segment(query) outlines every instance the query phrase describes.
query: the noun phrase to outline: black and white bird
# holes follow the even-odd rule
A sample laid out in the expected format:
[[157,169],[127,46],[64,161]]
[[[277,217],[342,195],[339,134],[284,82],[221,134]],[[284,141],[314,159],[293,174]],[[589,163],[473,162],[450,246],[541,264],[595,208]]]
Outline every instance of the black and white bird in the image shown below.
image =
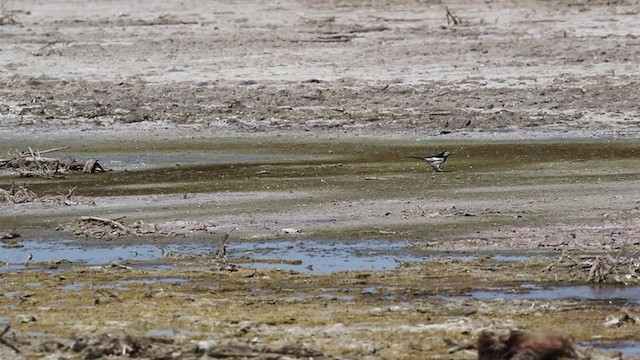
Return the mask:
[[444,151],[436,155],[424,158],[425,157],[411,157],[422,160],[426,162],[433,168],[437,171],[442,172],[441,165],[443,165],[446,161],[449,156],[453,154],[448,151]]

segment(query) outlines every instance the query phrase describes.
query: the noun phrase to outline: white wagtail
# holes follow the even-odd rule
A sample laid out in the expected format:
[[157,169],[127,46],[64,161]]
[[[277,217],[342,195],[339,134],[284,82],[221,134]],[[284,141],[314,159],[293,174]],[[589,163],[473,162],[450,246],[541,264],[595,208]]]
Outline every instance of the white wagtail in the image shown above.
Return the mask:
[[441,153],[436,155],[424,158],[425,157],[411,157],[422,160],[426,162],[433,168],[437,171],[441,172],[443,171],[440,166],[446,162],[447,158],[451,155],[453,154],[448,151],[445,151]]

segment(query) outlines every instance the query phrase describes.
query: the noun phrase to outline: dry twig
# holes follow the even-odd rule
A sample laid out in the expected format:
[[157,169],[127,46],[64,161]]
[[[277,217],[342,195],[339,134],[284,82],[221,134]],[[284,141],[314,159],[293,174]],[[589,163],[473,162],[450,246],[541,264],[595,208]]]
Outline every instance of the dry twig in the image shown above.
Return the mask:
[[231,232],[232,232],[237,228],[232,228],[232,229],[228,231],[223,239],[217,247],[213,254],[214,258],[217,258],[222,260],[225,262],[229,261],[228,260],[226,256],[227,242],[229,236]]
[[13,170],[18,172],[22,177],[45,177],[49,178],[62,176],[63,173],[69,171],[82,171],[90,173],[94,173],[98,171],[105,171],[105,169],[99,164],[97,160],[77,161],[73,159],[66,158],[56,159],[42,156],[45,154],[66,149],[68,147],[60,147],[41,151],[30,148],[24,152],[16,151],[11,157],[5,158],[0,158],[0,170]]
[[413,18],[391,18],[375,15],[368,15],[368,17],[378,20],[392,22],[417,22],[427,20],[433,20],[434,18],[425,17]]
[[462,19],[460,17],[454,16],[448,7],[447,5],[446,9],[446,13],[447,23],[449,26],[452,22],[454,24],[452,25],[457,25],[461,23],[462,21]]
[[82,216],[78,219],[81,221],[90,222],[97,222],[106,224],[111,226],[111,227],[119,229],[126,233],[136,235],[137,233],[128,227],[121,223],[115,220],[104,218],[92,216]]
[[3,337],[10,331],[10,327],[11,326],[7,325],[0,335],[0,344],[2,344],[8,347],[17,353],[21,353],[21,352],[16,346],[12,344],[6,339]]
[[337,18],[334,16],[325,17],[321,18],[313,18],[297,12],[294,12],[295,15],[310,22],[317,23],[325,23],[334,22]]

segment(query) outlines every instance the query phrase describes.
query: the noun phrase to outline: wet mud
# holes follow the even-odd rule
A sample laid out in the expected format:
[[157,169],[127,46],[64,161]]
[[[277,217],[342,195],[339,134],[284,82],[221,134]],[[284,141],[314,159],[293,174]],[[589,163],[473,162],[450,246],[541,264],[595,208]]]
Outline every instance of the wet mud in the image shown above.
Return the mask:
[[[156,341],[145,349],[147,356],[159,356],[180,348],[184,359],[198,354],[197,342],[214,340],[220,350],[238,340],[277,348],[303,342],[323,356],[355,358],[420,357],[425,353],[446,358],[474,358],[475,330],[488,327],[505,331],[510,328],[555,329],[571,334],[582,347],[603,354],[624,353],[627,359],[635,356],[637,324],[623,312],[638,313],[640,292],[635,238],[637,199],[622,194],[637,185],[637,145],[633,142],[512,142],[438,145],[455,152],[441,174],[405,155],[424,153],[424,148],[396,141],[363,142],[357,151],[348,151],[351,144],[337,141],[308,144],[262,140],[259,155],[253,142],[215,147],[215,152],[227,154],[217,161],[196,153],[203,162],[170,164],[132,149],[118,154],[128,166],[116,166],[100,174],[78,174],[54,181],[23,179],[22,185],[44,196],[72,186],[80,196],[92,198],[94,205],[3,204],[2,220],[22,235],[4,241],[2,275],[4,320],[13,329],[16,343],[36,352],[52,338],[78,342],[79,333],[135,334],[146,339],[171,339],[171,345]],[[144,218],[145,225],[164,231],[135,235],[103,231],[98,239],[75,231],[79,216],[100,215],[129,224]],[[186,141],[182,149],[174,143],[168,157],[193,159]],[[617,257],[607,270],[598,270],[596,260]],[[304,156],[271,161],[282,153],[300,151]],[[225,234],[229,235],[223,258],[216,251]],[[133,320],[127,309],[134,307],[145,310]],[[609,271],[598,284],[591,273]],[[74,354],[74,346],[59,345],[62,352]],[[580,210],[564,202],[582,201]],[[16,180],[5,175],[1,187]],[[24,223],[37,210],[39,219]],[[112,153],[105,151],[99,157],[108,159]],[[548,154],[562,154],[550,162]],[[101,152],[99,143],[90,153]],[[593,195],[594,187],[605,193]]]

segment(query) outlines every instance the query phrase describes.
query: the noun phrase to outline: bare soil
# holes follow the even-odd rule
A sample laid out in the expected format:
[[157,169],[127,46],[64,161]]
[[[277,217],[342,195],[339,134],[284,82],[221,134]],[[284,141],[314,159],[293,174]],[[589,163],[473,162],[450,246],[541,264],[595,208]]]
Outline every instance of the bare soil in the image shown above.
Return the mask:
[[[640,29],[638,1],[390,1],[178,1],[7,1],[0,9],[0,158],[8,151],[68,146],[69,155],[96,160],[113,171],[101,174],[77,174],[61,179],[26,179],[3,173],[0,188],[20,181],[41,197],[65,195],[73,188],[82,201],[0,203],[0,234],[15,232],[30,240],[73,236],[77,218],[86,215],[146,222],[163,231],[155,236],[115,236],[109,241],[167,244],[170,232],[208,243],[235,228],[231,242],[393,239],[425,252],[471,255],[471,260],[441,258],[400,264],[395,271],[346,271],[328,275],[244,268],[240,260],[206,254],[164,259],[166,267],[138,269],[127,263],[96,267],[27,268],[1,272],[0,325],[9,326],[0,336],[1,359],[130,357],[187,359],[203,357],[259,358],[476,359],[475,343],[479,330],[554,329],[573,335],[585,358],[618,358],[588,350],[597,341],[631,341],[637,349],[639,324],[626,314],[640,314],[638,302],[561,299],[479,299],[468,296],[473,291],[587,284],[596,280],[630,287],[638,284],[640,129]],[[445,150],[456,152],[440,174],[407,157]],[[492,256],[505,251],[536,255],[524,261],[498,261]],[[457,21],[446,17],[447,6]]]

